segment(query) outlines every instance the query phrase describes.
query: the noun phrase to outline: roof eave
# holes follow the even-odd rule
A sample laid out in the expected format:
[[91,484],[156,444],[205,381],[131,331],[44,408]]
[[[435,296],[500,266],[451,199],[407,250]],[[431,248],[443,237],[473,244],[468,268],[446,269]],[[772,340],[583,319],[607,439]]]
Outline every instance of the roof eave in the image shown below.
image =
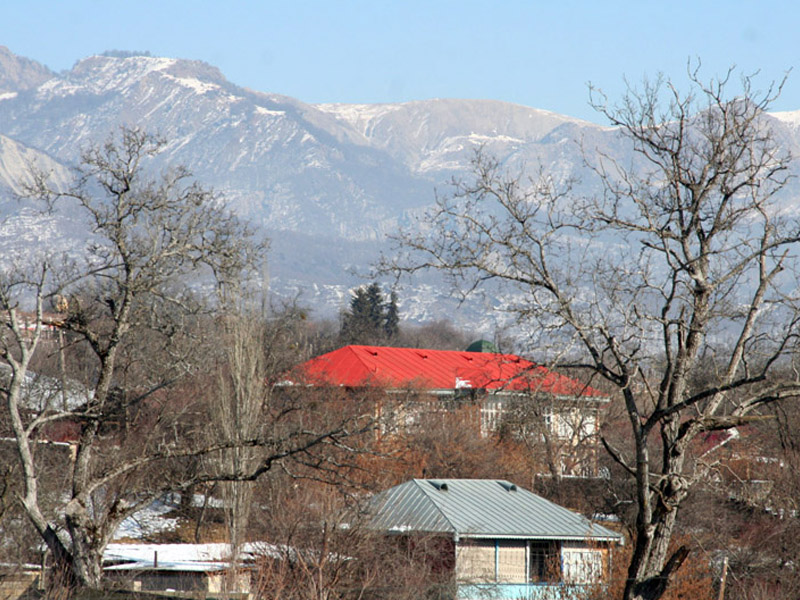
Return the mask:
[[606,536],[586,535],[582,536],[572,535],[555,535],[525,534],[501,534],[483,533],[479,534],[467,533],[458,533],[460,538],[475,539],[520,539],[537,540],[558,541],[609,542],[624,543],[624,537],[620,535],[616,536]]

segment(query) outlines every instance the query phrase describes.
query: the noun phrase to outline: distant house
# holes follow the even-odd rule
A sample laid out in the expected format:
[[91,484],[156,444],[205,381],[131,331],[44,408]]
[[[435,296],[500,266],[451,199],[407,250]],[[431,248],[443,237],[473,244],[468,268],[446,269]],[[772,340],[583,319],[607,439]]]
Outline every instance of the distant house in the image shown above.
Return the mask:
[[[43,338],[54,338],[60,330],[59,328],[63,325],[63,315],[56,313],[48,313],[46,312],[41,315],[41,334]],[[16,310],[16,317],[22,334],[25,339],[31,339],[37,327],[38,319],[36,312]],[[10,325],[11,319],[7,310],[0,314],[0,319],[5,325]]]
[[[294,370],[285,383],[309,385],[317,387],[378,388],[385,390],[387,398],[402,399],[403,406],[398,415],[402,425],[411,426],[424,411],[444,410],[448,407],[470,405],[476,407],[476,419],[482,435],[489,435],[499,427],[515,402],[535,403],[536,417],[542,426],[540,435],[547,435],[561,448],[559,461],[562,474],[592,476],[597,475],[599,409],[609,401],[608,396],[596,389],[515,355],[481,351],[449,351],[424,349],[350,345],[307,361]],[[480,350],[486,344],[474,344]]]
[[41,598],[43,588],[42,567],[38,565],[0,562],[0,600],[26,600],[32,598]]
[[108,545],[104,554],[104,574],[112,587],[137,592],[151,592],[182,597],[199,595],[204,598],[220,597],[246,599],[250,593],[250,570],[246,565],[252,562],[253,552],[262,550],[249,543],[243,549],[242,558],[246,568],[233,569],[229,559],[230,545],[221,543],[205,544],[123,544],[117,543]]
[[456,479],[429,480],[413,479],[379,494],[372,499],[370,527],[397,536],[438,536],[450,542],[442,547],[453,567],[458,599],[463,600],[482,598],[545,600],[564,597],[564,592],[602,584],[609,573],[613,547],[624,542],[621,535],[507,481]]

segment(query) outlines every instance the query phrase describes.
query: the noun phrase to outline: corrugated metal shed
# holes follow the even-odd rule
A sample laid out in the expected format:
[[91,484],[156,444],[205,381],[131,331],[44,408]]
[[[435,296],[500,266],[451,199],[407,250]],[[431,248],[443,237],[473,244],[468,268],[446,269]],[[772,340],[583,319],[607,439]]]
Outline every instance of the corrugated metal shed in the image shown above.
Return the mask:
[[291,379],[296,383],[353,387],[376,386],[398,389],[405,388],[428,390],[481,389],[538,392],[567,396],[590,397],[603,401],[608,397],[600,391],[515,355],[507,354],[448,351],[424,349],[350,345],[307,361],[293,372]]
[[372,527],[393,533],[418,532],[450,534],[455,538],[520,538],[550,540],[611,541],[622,542],[622,535],[594,523],[584,517],[504,480],[473,479],[440,479],[434,480],[414,479],[376,495],[372,503],[374,515],[371,521]]

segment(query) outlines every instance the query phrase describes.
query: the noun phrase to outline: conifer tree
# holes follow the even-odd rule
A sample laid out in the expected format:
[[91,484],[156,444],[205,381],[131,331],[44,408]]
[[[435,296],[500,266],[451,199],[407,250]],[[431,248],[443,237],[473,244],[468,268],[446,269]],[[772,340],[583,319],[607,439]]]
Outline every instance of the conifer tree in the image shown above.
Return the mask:
[[397,336],[399,332],[399,312],[397,304],[397,295],[395,291],[390,292],[390,300],[385,310],[384,331],[387,339],[391,339]]
[[340,340],[346,344],[382,344],[396,336],[399,331],[399,316],[396,293],[392,292],[388,304],[379,283],[373,281],[371,285],[358,288],[351,299],[349,310],[343,314],[340,332]]
[[367,287],[366,292],[368,315],[368,319],[367,326],[370,333],[377,333],[383,331],[383,324],[385,320],[384,309],[384,299],[382,290],[378,282],[374,282]]

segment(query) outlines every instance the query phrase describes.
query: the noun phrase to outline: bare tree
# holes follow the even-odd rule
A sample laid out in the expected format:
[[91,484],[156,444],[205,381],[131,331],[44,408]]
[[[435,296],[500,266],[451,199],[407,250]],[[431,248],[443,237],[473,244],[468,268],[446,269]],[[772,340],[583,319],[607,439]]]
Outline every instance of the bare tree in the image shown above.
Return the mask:
[[[43,256],[26,270],[4,270],[0,287],[0,308],[5,316],[1,353],[13,372],[9,385],[3,390],[25,482],[23,504],[26,512],[58,562],[69,566],[76,582],[96,588],[100,583],[102,551],[120,522],[160,490],[142,494],[111,494],[111,483],[131,477],[147,463],[182,451],[165,435],[140,440],[141,452],[98,451],[111,417],[119,415],[121,406],[139,404],[188,370],[187,345],[179,343],[187,332],[185,317],[200,310],[188,285],[187,277],[201,275],[204,269],[220,283],[240,276],[253,261],[258,247],[250,242],[251,234],[218,204],[216,196],[189,181],[189,173],[178,168],[156,179],[147,179],[142,164],[159,151],[164,143],[138,130],[124,128],[117,139],[110,139],[104,146],[87,149],[70,188],[52,189],[45,174],[34,172],[27,194],[27,200],[43,202],[47,208],[63,208],[84,215],[91,239],[81,260],[58,262]],[[87,347],[94,360],[85,403],[62,410],[49,406],[31,414],[23,404],[23,384],[46,327],[55,327],[67,332],[75,343]],[[61,507],[67,536],[56,534],[60,524],[42,514],[39,498],[40,468],[33,445],[45,424],[68,420],[78,424],[79,434],[73,445],[68,496]],[[142,372],[149,377],[137,382],[132,399],[120,391],[120,366],[137,338],[151,346],[149,352],[168,358],[168,368]],[[32,297],[35,304],[30,326],[23,327],[19,305]],[[44,313],[49,302],[59,314]]]
[[554,491],[558,493],[563,475],[594,477],[598,475],[599,423],[600,408],[592,403],[578,398],[550,397],[545,394],[528,393],[516,395],[509,398],[500,423],[499,433],[521,443],[526,449],[532,463],[538,466],[539,474],[547,474],[552,480]]
[[728,98],[733,74],[705,83],[693,69],[689,94],[684,95],[668,81],[645,82],[643,90],[631,89],[616,107],[593,89],[593,104],[633,148],[636,159],[631,166],[587,150],[587,158],[602,183],[603,194],[579,200],[544,174],[528,182],[503,172],[496,160],[480,155],[475,159],[475,181],[457,183],[452,195],[438,198],[424,233],[407,233],[398,238],[403,253],[384,267],[405,274],[428,268],[440,270],[465,294],[490,286],[503,291],[507,310],[528,326],[537,350],[557,363],[588,367],[617,388],[630,423],[629,447],[606,447],[636,482],[635,538],[624,598],[659,599],[688,552],[685,547],[670,551],[677,512],[695,482],[706,473],[692,458],[693,441],[702,433],[731,428],[746,422],[762,405],[799,394],[798,377],[776,377],[776,371],[794,359],[799,321],[795,252],[800,233],[796,220],[773,199],[787,182],[789,157],[778,148],[764,115],[781,86],[756,93],[750,77],[742,77],[739,96]]
[[[302,327],[306,318],[305,312],[293,305],[272,308],[257,294],[250,294],[237,286],[230,286],[224,291],[221,301],[222,314],[218,320],[219,364],[216,369],[216,388],[213,394],[204,394],[211,418],[208,427],[209,437],[228,447],[220,453],[209,455],[208,472],[240,475],[221,484],[222,495],[225,504],[233,559],[237,554],[240,544],[246,540],[254,481],[245,475],[258,468],[264,452],[247,442],[264,436],[264,425],[275,425],[293,410],[285,411],[290,405],[285,402],[288,395],[270,384],[308,357],[304,347]],[[282,409],[277,412],[271,412],[277,405]]]
[[[255,448],[242,444],[243,440],[254,439],[258,434],[262,407],[266,390],[263,364],[265,357],[263,342],[263,324],[253,315],[233,313],[224,316],[222,345],[226,360],[225,366],[218,375],[218,392],[210,403],[210,432],[222,442],[229,441],[234,442],[223,454],[219,472],[242,473],[251,471],[258,461],[258,455]],[[222,484],[223,499],[227,509],[229,534],[231,547],[231,560],[235,563],[246,531],[252,494],[252,481],[229,481]]]
[[279,503],[271,537],[276,542],[257,564],[255,579],[260,597],[293,600],[355,600],[359,599],[406,600],[421,598],[450,598],[454,591],[453,566],[447,556],[453,554],[452,541],[432,536],[392,536],[370,527],[368,509],[348,495],[341,495],[341,489],[311,484],[299,487],[283,486],[275,501]]
[[[27,198],[53,209],[69,210],[83,217],[91,238],[79,259],[66,260],[33,256],[25,268],[8,261],[0,273],[0,357],[12,374],[0,389],[19,459],[22,507],[61,569],[70,575],[72,584],[93,588],[101,587],[102,553],[121,521],[166,491],[182,491],[199,482],[254,479],[288,457],[302,455],[318,466],[325,461],[311,450],[324,445],[342,448],[342,439],[370,425],[353,413],[309,424],[290,409],[274,413],[294,418],[266,422],[256,435],[221,439],[206,437],[208,416],[197,401],[187,375],[202,376],[196,355],[210,331],[202,287],[207,283],[224,290],[243,280],[260,259],[264,246],[255,242],[250,231],[228,212],[213,193],[192,182],[187,170],[179,168],[148,178],[146,164],[163,146],[163,142],[137,129],[122,128],[119,135],[84,152],[73,183],[65,189],[52,189],[45,174],[34,171]],[[65,408],[52,403],[33,411],[26,399],[25,381],[48,327],[64,331],[71,349],[87,357],[84,399]],[[46,428],[58,423],[70,423],[77,431],[62,467],[68,482],[50,511],[42,506],[43,469],[36,445]],[[245,446],[260,449],[258,459],[230,470],[205,471],[199,457],[212,456]]]

